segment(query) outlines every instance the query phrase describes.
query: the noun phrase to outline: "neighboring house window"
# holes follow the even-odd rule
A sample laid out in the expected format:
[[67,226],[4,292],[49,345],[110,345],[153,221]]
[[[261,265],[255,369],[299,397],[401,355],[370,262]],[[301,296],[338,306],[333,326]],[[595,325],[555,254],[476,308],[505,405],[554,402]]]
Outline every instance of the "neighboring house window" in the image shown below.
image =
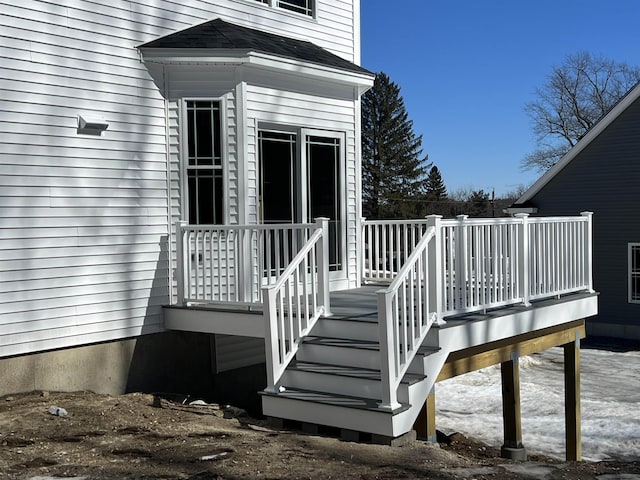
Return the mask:
[[313,17],[314,15],[314,0],[257,0],[258,2],[272,6],[275,5],[280,8]]
[[214,101],[186,101],[187,117],[187,136],[188,140],[187,155],[187,183],[189,224],[223,224],[223,172],[221,148],[221,127],[220,102]]
[[629,243],[629,256],[628,260],[629,270],[629,297],[628,301],[631,303],[640,303],[640,243]]

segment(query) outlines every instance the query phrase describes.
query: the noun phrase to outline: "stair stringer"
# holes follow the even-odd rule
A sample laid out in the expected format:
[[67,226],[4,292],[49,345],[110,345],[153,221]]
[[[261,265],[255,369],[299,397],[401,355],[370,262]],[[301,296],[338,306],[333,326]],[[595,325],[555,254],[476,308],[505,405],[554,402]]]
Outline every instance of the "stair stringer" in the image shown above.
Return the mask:
[[404,434],[412,430],[419,415],[423,409],[427,398],[435,384],[438,376],[446,361],[450,352],[446,349],[434,346],[437,345],[438,329],[432,329],[423,343],[423,345],[429,345],[425,348],[432,350],[428,353],[423,353],[416,356],[409,369],[409,373],[415,373],[419,372],[425,376],[425,381],[409,392],[410,396],[409,400],[410,408],[393,416],[392,421],[392,431],[391,436],[396,437]]

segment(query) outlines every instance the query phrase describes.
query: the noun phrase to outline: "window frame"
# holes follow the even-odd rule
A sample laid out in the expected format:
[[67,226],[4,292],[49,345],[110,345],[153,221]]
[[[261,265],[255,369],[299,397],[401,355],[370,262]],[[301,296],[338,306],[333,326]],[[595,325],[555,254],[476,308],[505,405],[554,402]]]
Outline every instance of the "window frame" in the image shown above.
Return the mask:
[[298,6],[294,4],[295,0],[252,0],[269,7],[299,15],[301,15],[306,18],[315,19],[317,14],[317,0],[301,0],[307,4],[306,6]]
[[[180,153],[180,173],[181,179],[180,183],[181,219],[190,221],[189,191],[189,133],[188,126],[189,122],[188,117],[189,113],[188,102],[202,102],[217,103],[219,108],[220,134],[219,142],[220,154],[220,166],[211,170],[219,169],[222,174],[222,190],[220,193],[222,204],[222,218],[219,224],[224,225],[229,224],[229,217],[228,200],[229,190],[228,181],[227,140],[226,129],[227,125],[225,112],[227,111],[227,105],[224,97],[183,97],[181,100],[180,113],[180,139],[179,143]],[[216,166],[212,162],[212,167]]]
[[[630,242],[628,245],[628,303],[636,304],[640,304],[640,265],[637,265],[634,272],[634,250],[637,250],[640,255],[640,243],[636,242]],[[634,292],[634,279],[638,279],[638,288],[636,292]]]
[[345,188],[347,180],[346,161],[347,149],[346,145],[347,135],[346,131],[332,130],[327,130],[290,124],[283,124],[268,122],[258,122],[256,129],[256,159],[257,163],[258,193],[256,199],[259,223],[264,224],[263,208],[261,164],[259,146],[260,132],[295,134],[295,160],[297,166],[295,174],[296,182],[300,184],[294,193],[294,197],[299,204],[298,216],[294,219],[294,223],[313,223],[315,219],[310,218],[308,165],[309,161],[307,154],[308,138],[313,137],[321,137],[338,141],[338,150],[340,158],[338,168],[340,187],[338,192],[340,205],[339,207],[341,219],[340,241],[338,246],[341,251],[340,269],[330,274],[337,274],[337,278],[342,278],[347,275],[348,266],[347,261],[348,254],[347,249],[347,193]]

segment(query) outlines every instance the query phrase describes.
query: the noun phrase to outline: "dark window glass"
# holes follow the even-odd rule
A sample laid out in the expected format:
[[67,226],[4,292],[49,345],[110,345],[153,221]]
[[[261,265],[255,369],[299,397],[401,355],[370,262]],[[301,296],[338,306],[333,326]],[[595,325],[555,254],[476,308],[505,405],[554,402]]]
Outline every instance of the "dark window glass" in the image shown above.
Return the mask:
[[296,201],[294,188],[295,182],[295,160],[296,136],[292,133],[268,132],[260,131],[259,136],[259,147],[261,171],[261,183],[262,217],[264,223],[288,223],[297,221]]
[[278,7],[299,13],[301,13],[309,16],[313,16],[313,0],[278,0]]

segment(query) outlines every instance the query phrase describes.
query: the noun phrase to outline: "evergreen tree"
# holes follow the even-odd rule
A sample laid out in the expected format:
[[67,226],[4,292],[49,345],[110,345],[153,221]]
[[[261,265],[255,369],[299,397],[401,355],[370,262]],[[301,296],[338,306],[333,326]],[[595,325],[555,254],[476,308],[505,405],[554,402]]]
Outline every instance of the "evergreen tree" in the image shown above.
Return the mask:
[[425,210],[421,212],[422,216],[432,214],[447,215],[449,212],[449,205],[447,191],[439,170],[435,165],[430,170],[425,183]]
[[413,130],[413,123],[409,118],[398,85],[390,80],[386,74],[379,73],[372,88],[362,96],[362,168],[363,190],[363,214],[368,218],[409,218],[418,215],[420,204],[424,194],[424,180],[426,173],[426,157],[422,157],[422,136],[416,136]]
[[481,189],[482,190],[474,191],[472,192],[467,201],[467,214],[471,217],[490,217],[490,198],[488,193]]
[[427,201],[439,201],[443,200],[447,198],[447,193],[446,188],[439,170],[435,165],[430,170],[426,180],[425,193]]

